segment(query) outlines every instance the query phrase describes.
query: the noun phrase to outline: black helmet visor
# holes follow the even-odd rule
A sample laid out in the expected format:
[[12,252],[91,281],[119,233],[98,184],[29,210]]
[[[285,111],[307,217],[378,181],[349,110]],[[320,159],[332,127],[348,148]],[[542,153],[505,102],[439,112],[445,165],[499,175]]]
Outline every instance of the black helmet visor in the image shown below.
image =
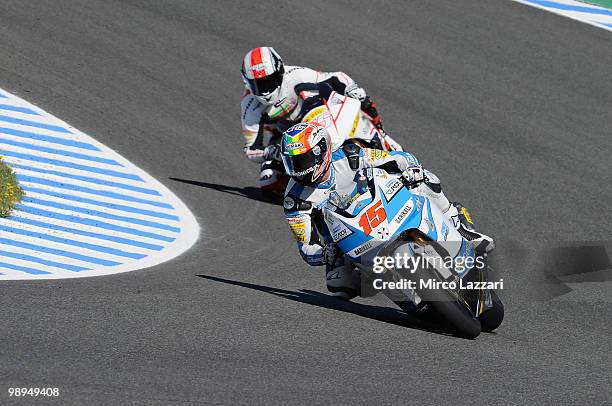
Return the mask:
[[248,83],[249,87],[254,94],[258,96],[264,96],[270,94],[280,86],[282,82],[282,74],[281,70],[267,76],[255,79],[246,79]]
[[320,143],[304,154],[290,156],[283,154],[282,157],[284,165],[288,175],[300,183],[305,184],[311,184],[313,180],[312,175],[320,166],[323,162],[327,149],[326,143],[320,141]]

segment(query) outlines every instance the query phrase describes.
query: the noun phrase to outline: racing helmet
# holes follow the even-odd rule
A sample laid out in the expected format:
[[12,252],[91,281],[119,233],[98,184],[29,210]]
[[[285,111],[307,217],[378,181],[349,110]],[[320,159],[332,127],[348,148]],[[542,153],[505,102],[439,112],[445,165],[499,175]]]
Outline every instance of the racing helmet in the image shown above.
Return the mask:
[[264,104],[273,104],[278,97],[283,78],[284,70],[284,66],[281,58],[275,50],[271,47],[259,47],[251,50],[245,55],[241,70],[244,81],[250,91]]
[[324,127],[310,123],[299,123],[289,128],[283,133],[282,142],[282,159],[287,174],[297,182],[303,185],[311,185],[316,182],[321,180],[328,170],[331,162],[332,147],[330,135]]

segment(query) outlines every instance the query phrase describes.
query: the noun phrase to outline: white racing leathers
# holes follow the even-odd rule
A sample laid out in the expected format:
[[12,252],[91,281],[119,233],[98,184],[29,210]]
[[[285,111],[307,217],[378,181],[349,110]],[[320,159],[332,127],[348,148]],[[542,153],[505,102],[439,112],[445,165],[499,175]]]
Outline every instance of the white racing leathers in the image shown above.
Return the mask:
[[[296,86],[306,83],[318,83],[325,82],[329,84],[332,89],[339,93],[344,94],[345,89],[349,88],[354,90],[349,94],[361,94],[366,92],[355,92],[356,84],[349,76],[341,72],[320,72],[306,67],[292,66],[285,65],[285,72],[277,101],[270,105],[262,103],[252,94],[247,89],[241,101],[241,116],[242,132],[244,140],[244,152],[248,159],[261,164],[260,184],[261,188],[275,183],[282,168],[277,168],[273,161],[266,159],[264,152],[265,147],[275,142],[275,138],[280,137],[280,132],[275,131],[277,120],[290,121],[298,121],[303,99],[296,91]],[[262,123],[262,115],[269,118],[268,122]],[[259,140],[260,124],[264,127]],[[387,136],[390,142],[397,143]]]
[[[400,151],[384,151],[366,148],[362,149],[354,145],[349,144],[333,152],[329,178],[326,182],[310,187],[301,185],[291,180],[288,185],[283,204],[286,218],[296,240],[302,257],[310,266],[327,265],[326,276],[328,290],[332,292],[347,292],[353,296],[359,291],[359,282],[348,261],[342,254],[330,262],[325,248],[334,241],[322,218],[321,209],[332,194],[336,194],[340,200],[352,195],[356,187],[360,169],[374,167],[383,169],[390,173],[400,173],[414,165],[418,165],[417,159],[411,153]],[[426,195],[446,214],[452,205],[442,192],[438,178],[430,172],[426,171],[427,181],[412,189],[413,193]]]

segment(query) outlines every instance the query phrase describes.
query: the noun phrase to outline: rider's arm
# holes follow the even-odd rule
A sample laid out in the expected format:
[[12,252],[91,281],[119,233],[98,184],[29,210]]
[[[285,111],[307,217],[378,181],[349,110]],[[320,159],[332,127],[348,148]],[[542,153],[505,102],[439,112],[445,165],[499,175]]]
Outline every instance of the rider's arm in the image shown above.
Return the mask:
[[286,67],[287,71],[287,75],[291,75],[293,83],[295,83],[296,88],[304,84],[319,84],[324,83],[330,86],[332,90],[344,95],[347,88],[351,88],[356,86],[355,82],[347,75],[342,72],[323,72],[304,67],[295,67]]
[[296,71],[299,75],[297,83],[326,83],[335,91],[339,93],[358,100],[361,102],[361,109],[369,117],[373,124],[382,129],[382,127],[380,115],[377,110],[377,106],[367,94],[364,89],[357,84],[350,76],[343,72],[318,72],[308,68],[300,68]]
[[402,173],[411,167],[418,166],[420,165],[416,157],[408,152],[402,151],[384,151],[376,149],[366,148],[360,149],[360,156],[363,167],[374,167],[382,169],[390,173]]
[[[341,94],[354,97],[346,94],[347,89],[353,89],[358,87],[354,80],[349,76],[342,72],[318,72],[317,83],[326,83],[331,86],[333,90]],[[365,98],[365,91],[362,92]]]
[[262,120],[262,106],[253,95],[247,92],[241,102],[241,116],[242,132],[244,143],[244,149],[245,155],[249,160],[260,163],[265,161],[264,152],[264,146],[263,139],[266,132],[272,131],[272,125]]
[[351,78],[343,72],[329,72],[325,73],[320,73],[325,79],[321,82],[326,82],[331,86],[333,90],[339,93],[358,100],[361,102],[361,110],[369,117],[373,124],[380,128],[382,128],[381,118],[376,105],[371,98],[362,87],[361,87]]
[[313,208],[311,203],[289,195],[284,199],[284,213],[290,228],[297,242],[300,253],[302,257],[309,265],[316,266],[325,264],[322,246],[312,218]]

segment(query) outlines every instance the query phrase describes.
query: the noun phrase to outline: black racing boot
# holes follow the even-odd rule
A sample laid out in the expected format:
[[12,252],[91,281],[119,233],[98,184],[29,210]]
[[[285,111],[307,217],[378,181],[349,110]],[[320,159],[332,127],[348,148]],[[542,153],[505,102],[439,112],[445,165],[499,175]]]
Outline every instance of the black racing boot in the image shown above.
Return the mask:
[[334,297],[344,300],[350,300],[360,295],[361,291],[361,284],[360,273],[354,269],[349,262],[344,260],[344,258],[340,258],[335,264],[334,268],[328,265],[326,267],[326,281],[327,289],[331,292]]

